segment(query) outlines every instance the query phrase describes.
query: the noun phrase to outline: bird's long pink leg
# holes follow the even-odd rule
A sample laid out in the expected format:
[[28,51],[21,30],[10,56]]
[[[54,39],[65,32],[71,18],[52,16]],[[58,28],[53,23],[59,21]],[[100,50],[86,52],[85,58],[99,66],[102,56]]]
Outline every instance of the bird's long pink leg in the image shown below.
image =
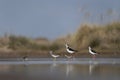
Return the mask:
[[93,55],[93,59],[97,58],[95,57],[97,56]]

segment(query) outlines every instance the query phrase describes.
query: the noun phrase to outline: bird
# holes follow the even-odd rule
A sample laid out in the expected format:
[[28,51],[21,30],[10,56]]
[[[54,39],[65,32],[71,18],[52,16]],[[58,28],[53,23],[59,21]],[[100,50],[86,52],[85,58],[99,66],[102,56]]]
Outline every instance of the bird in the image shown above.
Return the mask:
[[[65,44],[67,52],[70,54],[71,54],[72,58],[73,57],[76,55],[74,53],[78,51],[76,50],[75,50],[68,46],[68,44]],[[73,54],[74,54],[74,55],[73,56]]]
[[23,59],[24,61],[28,60],[27,56],[24,56]]
[[68,44],[65,44],[67,52],[71,54],[72,54],[76,52],[78,51],[76,50],[75,50],[68,46]]
[[60,56],[60,55],[53,54],[53,51],[48,52],[50,53],[50,54],[54,59],[55,61],[56,59],[56,58]]
[[65,55],[65,57],[69,58],[68,59],[72,58],[72,56]]
[[96,54],[99,54],[95,51],[89,46],[89,53],[93,55],[93,57],[94,59]]

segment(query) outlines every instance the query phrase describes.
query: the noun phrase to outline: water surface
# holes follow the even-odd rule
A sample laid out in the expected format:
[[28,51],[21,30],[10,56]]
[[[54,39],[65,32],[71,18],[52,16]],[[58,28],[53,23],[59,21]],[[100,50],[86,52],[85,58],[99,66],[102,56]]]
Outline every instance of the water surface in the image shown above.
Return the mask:
[[0,80],[120,80],[120,59],[108,58],[107,59],[101,58],[97,59],[83,58],[74,59],[70,60],[66,59],[57,59],[56,61],[52,61],[54,60],[50,58],[48,59],[42,58],[40,59],[29,59],[28,61],[24,61],[19,59],[20,60],[11,59],[13,60],[6,60],[0,61]]

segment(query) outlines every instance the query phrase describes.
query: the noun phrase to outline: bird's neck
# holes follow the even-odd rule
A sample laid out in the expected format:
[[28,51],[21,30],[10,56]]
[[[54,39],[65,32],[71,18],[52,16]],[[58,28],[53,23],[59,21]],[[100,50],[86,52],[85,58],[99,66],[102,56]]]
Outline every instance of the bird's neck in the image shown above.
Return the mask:
[[52,52],[49,54],[53,55]]
[[91,48],[89,46],[89,51],[91,51]]
[[68,48],[68,45],[66,43],[66,48]]

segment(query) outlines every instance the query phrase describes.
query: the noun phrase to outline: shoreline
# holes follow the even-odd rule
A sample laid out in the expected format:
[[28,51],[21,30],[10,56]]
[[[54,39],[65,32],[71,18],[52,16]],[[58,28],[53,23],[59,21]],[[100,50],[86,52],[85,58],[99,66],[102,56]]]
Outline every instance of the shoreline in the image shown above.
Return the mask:
[[[50,54],[49,55],[49,51],[29,51],[31,50],[27,51],[22,51],[18,50],[20,51],[10,51],[8,52],[4,51],[0,51],[0,58],[21,58],[25,56],[32,58],[52,58]],[[96,58],[120,58],[120,52],[115,52],[117,53],[111,52],[100,52],[97,56],[96,54]],[[87,52],[78,52],[80,53],[76,53],[75,56],[77,58],[90,58],[93,56]],[[61,58],[64,58],[66,53],[66,55],[70,55],[70,54],[64,51],[65,52],[60,51],[62,52],[57,52],[53,53],[56,54],[60,55]]]

